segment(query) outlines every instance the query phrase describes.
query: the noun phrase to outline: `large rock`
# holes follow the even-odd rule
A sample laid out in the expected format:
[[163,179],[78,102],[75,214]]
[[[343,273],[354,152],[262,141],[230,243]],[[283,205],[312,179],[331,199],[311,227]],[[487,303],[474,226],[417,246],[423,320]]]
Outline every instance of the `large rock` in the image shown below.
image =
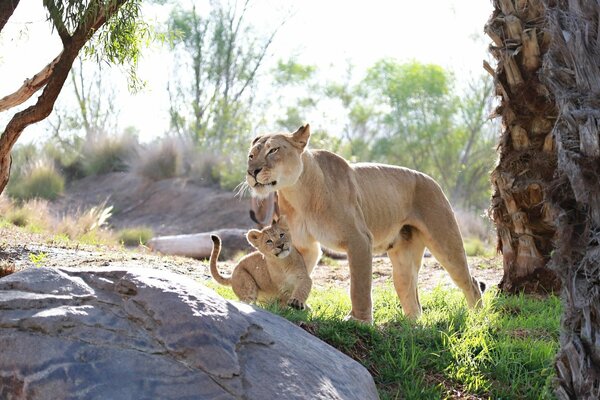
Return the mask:
[[280,317],[248,305],[226,301],[202,285],[183,276],[150,269],[107,269],[31,268],[0,279],[0,399],[243,399],[374,399],[378,397],[373,380],[364,367],[333,348]]

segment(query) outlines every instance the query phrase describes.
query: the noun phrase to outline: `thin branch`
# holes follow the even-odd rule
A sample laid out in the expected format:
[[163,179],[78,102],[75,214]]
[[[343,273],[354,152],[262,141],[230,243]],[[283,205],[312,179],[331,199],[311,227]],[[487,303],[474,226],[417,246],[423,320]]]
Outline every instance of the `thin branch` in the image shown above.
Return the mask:
[[63,44],[63,45],[67,45],[70,40],[71,40],[71,36],[68,31],[66,27],[62,18],[62,13],[56,5],[54,1],[45,1],[45,4],[48,10],[53,24]]

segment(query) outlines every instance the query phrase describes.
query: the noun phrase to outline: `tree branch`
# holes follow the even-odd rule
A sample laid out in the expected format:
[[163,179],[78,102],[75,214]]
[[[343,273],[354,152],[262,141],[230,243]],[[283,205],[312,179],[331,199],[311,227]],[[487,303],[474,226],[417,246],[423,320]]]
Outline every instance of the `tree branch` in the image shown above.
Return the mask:
[[54,68],[62,56],[62,51],[52,62],[47,65],[39,72],[29,79],[26,79],[22,86],[14,92],[0,99],[0,112],[1,112],[21,104],[28,100],[30,97],[47,84],[49,79],[53,72]]
[[59,9],[56,5],[54,1],[46,1],[45,4],[48,10],[53,24],[62,41],[63,45],[67,45],[70,40],[71,40],[71,36],[68,31],[66,27],[62,18],[62,14]]

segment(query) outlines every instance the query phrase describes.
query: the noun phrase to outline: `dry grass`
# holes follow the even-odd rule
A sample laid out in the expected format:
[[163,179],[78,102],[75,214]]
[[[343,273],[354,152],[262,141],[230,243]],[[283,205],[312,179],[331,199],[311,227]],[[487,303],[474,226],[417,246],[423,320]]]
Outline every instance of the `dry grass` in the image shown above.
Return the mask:
[[0,196],[0,220],[25,229],[31,232],[51,232],[55,235],[65,237],[70,240],[75,240],[90,244],[117,244],[118,240],[112,231],[104,229],[111,215],[112,207],[108,207],[104,204],[79,213],[58,218],[52,215],[46,200],[35,199],[27,201],[19,205],[5,196]]

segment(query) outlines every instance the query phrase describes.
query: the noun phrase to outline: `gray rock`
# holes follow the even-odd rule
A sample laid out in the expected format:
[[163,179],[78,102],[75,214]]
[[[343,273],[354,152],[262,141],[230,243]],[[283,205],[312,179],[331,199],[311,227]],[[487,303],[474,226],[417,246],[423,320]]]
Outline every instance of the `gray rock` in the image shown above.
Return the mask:
[[252,306],[225,300],[199,283],[182,276],[149,269],[109,269],[31,268],[0,279],[0,399],[128,399],[377,399],[378,395],[372,377],[360,364],[282,318]]

